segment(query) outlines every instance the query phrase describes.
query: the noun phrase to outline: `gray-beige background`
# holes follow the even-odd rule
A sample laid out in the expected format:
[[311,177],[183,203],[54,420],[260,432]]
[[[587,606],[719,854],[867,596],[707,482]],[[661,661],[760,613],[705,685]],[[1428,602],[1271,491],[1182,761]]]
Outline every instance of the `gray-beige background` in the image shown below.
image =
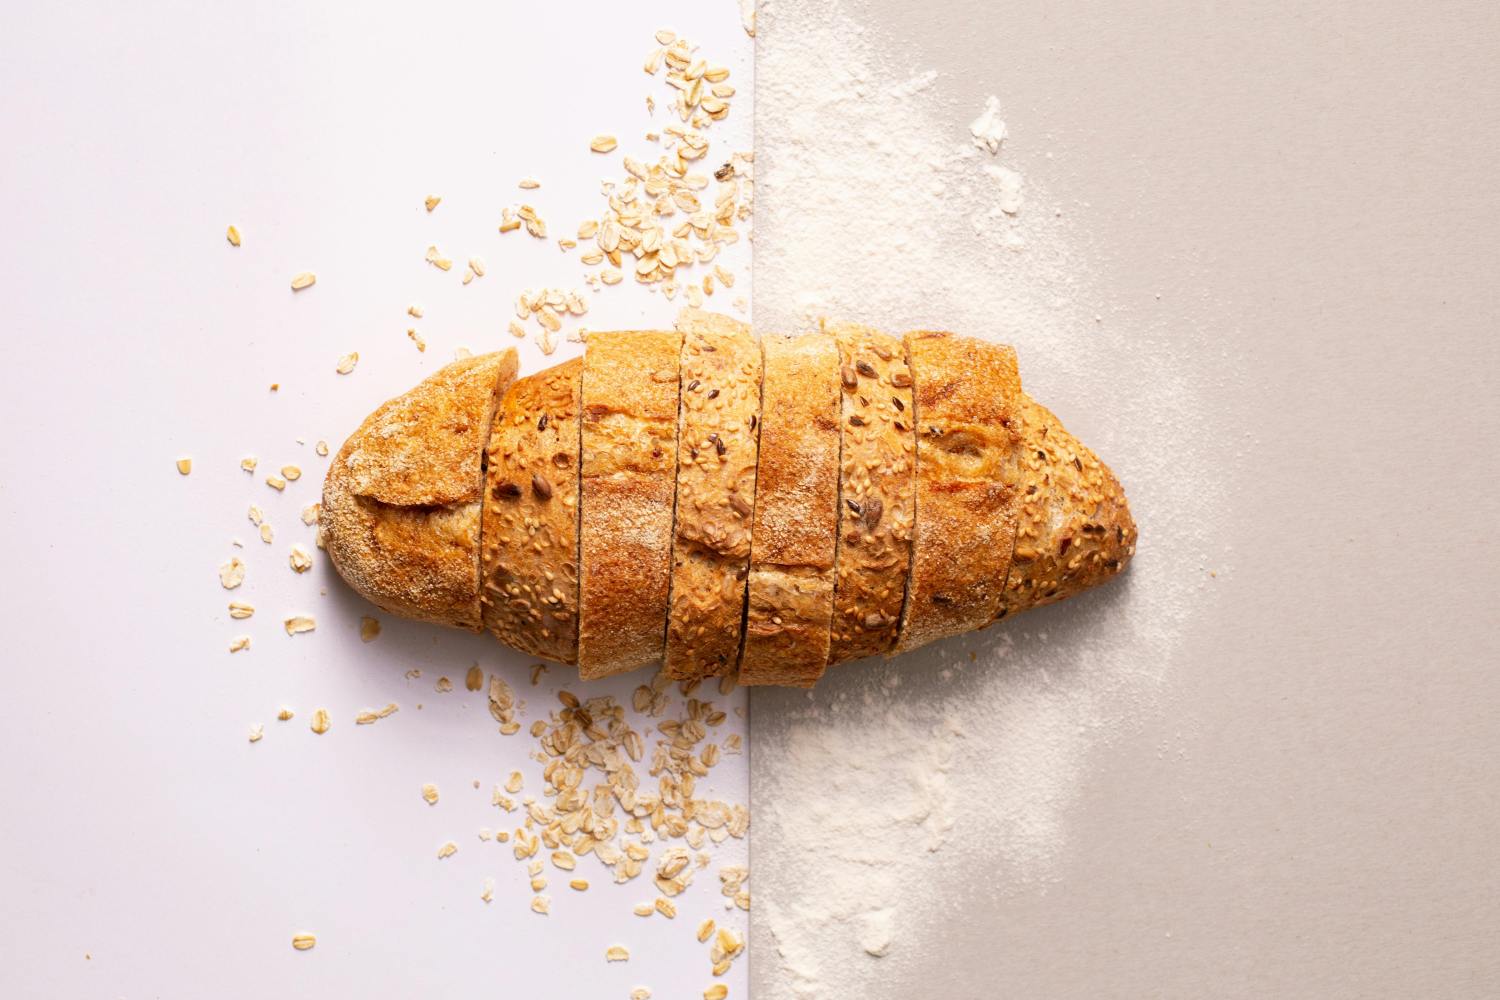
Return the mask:
[[[929,925],[897,939],[878,974],[855,974],[869,996],[1467,996],[1500,994],[1500,769],[1496,453],[1500,204],[1495,181],[1498,7],[1487,3],[1087,4],[895,1],[845,6],[884,40],[898,69],[938,68],[944,97],[971,113],[1001,94],[1016,149],[1049,150],[1026,171],[1085,219],[1104,324],[1105,359],[1122,366],[1115,399],[1098,400],[1062,374],[1022,372],[1086,443],[1095,444],[1130,489],[1143,532],[1136,579],[1013,624],[1006,664],[993,637],[902,662],[900,701],[948,703],[967,695],[936,670],[973,648],[981,659],[957,685],[981,691],[975,670],[1054,669],[1066,694],[1073,630],[1122,628],[1147,580],[1192,579],[1180,621],[1150,697],[1124,710],[1068,788],[1044,878],[997,879],[1005,831],[966,831],[998,845],[953,844],[968,873],[915,857],[906,898],[942,897]],[[816,800],[817,788],[791,785],[788,742],[871,694],[872,680],[850,666],[816,691],[754,693],[752,794],[763,816],[768,792]],[[756,900],[752,979],[758,998],[797,995],[768,915],[800,901],[784,871],[813,871],[799,845],[760,825],[752,845]],[[1130,378],[1152,363],[1131,353],[1156,352],[1187,368],[1198,417],[1195,464],[1174,469],[1137,398],[1122,425],[1103,411],[1148,382]],[[1152,479],[1165,474],[1202,484],[1212,536],[1198,553],[1173,543],[1197,514]],[[770,49],[795,35],[796,3],[760,37],[758,115],[771,114]],[[765,261],[788,234],[758,227],[756,312],[775,287]],[[1153,547],[1175,561],[1147,571]],[[1005,769],[996,758],[957,770]]]

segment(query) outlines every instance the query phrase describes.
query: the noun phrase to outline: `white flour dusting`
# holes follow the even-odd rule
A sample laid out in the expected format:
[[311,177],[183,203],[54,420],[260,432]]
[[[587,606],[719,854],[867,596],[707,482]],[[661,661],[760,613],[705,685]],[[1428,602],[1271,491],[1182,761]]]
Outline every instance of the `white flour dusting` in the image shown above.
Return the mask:
[[1068,851],[1067,816],[1093,753],[1158,705],[1180,629],[1205,586],[1201,564],[1220,499],[1188,475],[1202,451],[1193,438],[1201,396],[1175,358],[1141,332],[1101,324],[1083,235],[1045,190],[1045,157],[1011,139],[994,96],[979,109],[946,107],[941,76],[887,59],[910,54],[871,34],[843,3],[772,0],[761,4],[758,31],[754,314],[761,329],[806,330],[823,314],[893,330],[935,326],[1012,343],[1019,351],[1023,382],[1120,474],[1141,528],[1140,551],[1125,581],[977,635],[901,657],[835,668],[812,693],[758,689],[753,695],[756,898],[756,996],[764,999],[899,995],[903,961],[942,950],[942,928],[964,918],[965,898],[992,898],[1057,877]]

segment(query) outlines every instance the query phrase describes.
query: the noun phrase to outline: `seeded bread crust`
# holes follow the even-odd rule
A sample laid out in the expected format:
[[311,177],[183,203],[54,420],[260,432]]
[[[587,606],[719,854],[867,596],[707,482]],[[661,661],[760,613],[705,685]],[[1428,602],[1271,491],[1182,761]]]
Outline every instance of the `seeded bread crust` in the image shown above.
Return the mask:
[[496,401],[515,379],[517,352],[509,350],[456,361],[374,411],[345,443],[331,463],[324,485],[320,523],[322,541],[340,575],[360,594],[391,614],[478,631],[481,627],[479,542],[482,487],[481,457]]
[[530,655],[569,664],[577,662],[578,553],[578,500],[580,457],[580,391],[583,360],[578,358],[515,382],[496,411],[486,453],[486,489],[483,503],[481,600],[485,627],[507,644]]
[[1016,538],[999,617],[1050,604],[1102,583],[1125,569],[1135,551],[1137,530],[1120,484],[1108,467],[1066,430],[1052,412],[1023,393],[1020,408],[1019,485]]
[[900,340],[866,327],[849,324],[825,324],[825,330],[834,336],[840,354],[841,427],[836,586],[829,658],[830,665],[892,650],[897,641],[910,562],[915,516],[915,434],[912,416],[912,375]]
[[684,680],[718,675],[734,669],[739,659],[751,541],[752,514],[757,490],[757,425],[761,402],[762,350],[746,325],[728,318],[686,309],[677,321],[682,337],[680,406],[672,578],[664,666],[667,677]]
[[582,385],[580,530],[579,665],[582,679],[593,679],[638,668],[663,657],[670,580],[681,336],[677,332],[634,331],[590,334],[583,363]]
[[917,516],[910,584],[898,648],[902,651],[988,625],[998,614],[1015,535],[1016,461],[1021,387],[1013,348],[939,332],[919,331],[906,334],[905,343],[915,387],[917,434]]
[[840,395],[838,346],[830,336],[820,333],[795,338],[762,336],[764,367],[746,629],[739,673],[740,683],[811,687],[823,673],[829,658],[838,516]]

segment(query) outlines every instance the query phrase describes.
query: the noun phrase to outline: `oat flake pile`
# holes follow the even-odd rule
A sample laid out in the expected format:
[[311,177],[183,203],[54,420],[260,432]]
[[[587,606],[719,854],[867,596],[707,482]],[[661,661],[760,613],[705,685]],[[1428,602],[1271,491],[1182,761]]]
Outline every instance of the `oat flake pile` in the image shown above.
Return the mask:
[[1033,391],[1043,398],[1087,403],[1059,415],[1082,424],[1125,481],[1144,541],[1127,580],[1075,603],[890,661],[871,660],[834,669],[810,692],[754,691],[752,776],[756,881],[753,984],[758,999],[906,996],[923,985],[908,960],[943,954],[944,928],[965,920],[968,901],[1032,888],[1055,877],[1068,855],[1068,814],[1090,762],[1110,739],[1162,705],[1175,637],[1202,588],[1201,560],[1222,500],[1179,474],[1201,452],[1192,435],[1202,397],[1174,357],[1150,344],[1150,330],[1095,302],[1087,238],[1047,191],[1046,123],[1008,117],[1003,95],[961,104],[947,100],[942,75],[915,65],[899,39],[874,36],[879,13],[859,3],[769,0],[758,8],[755,320],[761,329],[803,330],[821,314],[897,330],[936,326],[1017,345]]

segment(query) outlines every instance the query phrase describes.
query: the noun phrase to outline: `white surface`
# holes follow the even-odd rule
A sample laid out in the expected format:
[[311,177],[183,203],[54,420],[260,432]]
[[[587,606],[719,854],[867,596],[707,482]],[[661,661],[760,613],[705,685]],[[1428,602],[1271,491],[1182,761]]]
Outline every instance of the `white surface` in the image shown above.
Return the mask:
[[[42,5],[8,10],[0,37],[0,122],[5,136],[0,284],[10,317],[0,384],[0,547],[9,708],[0,736],[1,996],[165,997],[514,995],[624,998],[639,983],[663,997],[697,996],[711,981],[707,951],[691,934],[703,915],[726,916],[715,872],[744,851],[722,849],[680,902],[676,921],[631,916],[632,904],[656,896],[646,877],[620,888],[589,858],[578,867],[594,888],[575,894],[549,865],[552,917],[531,914],[524,866],[476,831],[501,825],[489,789],[518,767],[540,788],[530,736],[499,737],[480,697],[463,691],[463,671],[475,661],[503,672],[530,703],[523,724],[554,706],[561,668],[530,689],[524,660],[488,639],[390,619],[376,643],[358,641],[358,617],[372,610],[343,587],[321,556],[311,574],[295,577],[285,562],[292,542],[313,543],[297,512],[317,497],[325,464],[311,447],[321,437],[335,447],[367,411],[469,347],[477,352],[515,344],[504,328],[521,288],[579,284],[580,266],[550,243],[495,231],[501,207],[529,200],[548,220],[553,240],[600,210],[599,179],[620,175],[619,158],[588,154],[589,136],[612,131],[624,152],[646,148],[644,94],[664,89],[639,70],[656,27],[671,26],[732,67],[739,91],[730,120],[714,126],[714,156],[749,147],[751,47],[733,3],[478,5],[374,14],[368,5]],[[592,297],[592,328],[668,323],[677,306],[628,284]],[[711,782],[726,800],[748,802],[746,758],[728,757]],[[241,538],[249,579],[231,595],[215,575]],[[306,471],[282,496],[263,486],[264,474],[290,461]],[[319,618],[315,634],[287,638],[280,619],[306,610]],[[250,502],[263,506],[277,536],[263,546],[245,515]],[[356,728],[354,713],[394,701],[399,714]],[[445,275],[422,262],[431,242],[458,263]],[[313,708],[330,709],[334,729],[320,738],[307,729]],[[257,605],[250,622],[227,620],[231,596]],[[487,277],[459,285],[469,255],[485,259]],[[629,963],[606,966],[603,950],[616,942],[631,948]],[[336,358],[355,349],[362,357],[353,375],[335,375]],[[440,785],[442,801],[430,809],[418,796],[424,781]],[[251,651],[230,656],[225,646],[240,632],[254,637]],[[319,283],[294,296],[287,282],[306,269]],[[299,930],[319,936],[310,954],[289,948]],[[747,247],[732,255],[748,298]],[[430,347],[419,356],[404,331],[419,327]],[[745,961],[723,980],[744,996]],[[607,685],[627,703],[637,675]],[[479,901],[483,877],[497,877],[494,903]],[[236,468],[246,453],[262,460],[254,478]],[[179,454],[195,459],[188,479],[172,468]],[[244,233],[240,250],[222,237],[231,222]],[[454,694],[433,692],[439,674],[455,680]],[[461,848],[445,862],[434,854],[450,838]],[[539,192],[515,188],[528,174],[543,182]],[[433,215],[421,207],[426,194],[444,197]],[[522,372],[543,366],[528,344]]]

